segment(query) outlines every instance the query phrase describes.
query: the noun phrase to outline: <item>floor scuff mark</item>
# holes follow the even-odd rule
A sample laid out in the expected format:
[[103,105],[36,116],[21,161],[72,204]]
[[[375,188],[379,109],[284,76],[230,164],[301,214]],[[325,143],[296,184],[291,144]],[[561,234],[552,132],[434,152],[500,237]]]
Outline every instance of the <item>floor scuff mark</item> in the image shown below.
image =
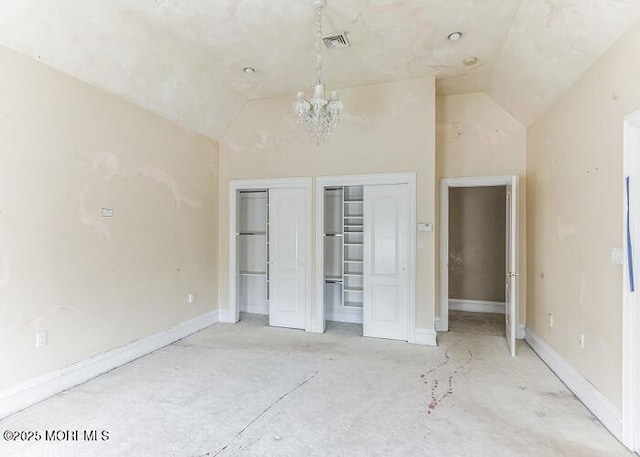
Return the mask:
[[[453,382],[456,375],[471,362],[473,358],[473,354],[471,350],[468,350],[469,358],[449,375],[447,383],[447,391],[438,398],[438,392],[439,382],[436,378],[433,382],[430,394],[431,400],[427,407],[427,414],[431,414],[441,402],[454,393],[453,386]],[[450,361],[450,357],[445,352],[445,361],[427,373],[428,374],[433,372],[445,365]],[[428,380],[425,384],[429,384]]]
[[[216,457],[224,451],[241,435],[252,425],[266,414],[270,410],[281,401],[289,395],[306,384],[314,378],[318,373],[317,371],[310,376],[306,379],[292,388],[277,399],[273,402],[252,420],[235,435],[233,437],[227,444],[211,457]],[[209,453],[206,453],[205,456],[209,456]]]

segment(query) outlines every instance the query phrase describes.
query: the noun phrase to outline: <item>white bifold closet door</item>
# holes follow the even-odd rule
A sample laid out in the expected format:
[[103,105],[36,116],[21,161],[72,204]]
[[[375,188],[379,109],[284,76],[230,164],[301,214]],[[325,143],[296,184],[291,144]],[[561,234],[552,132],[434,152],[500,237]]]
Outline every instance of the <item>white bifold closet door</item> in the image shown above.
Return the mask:
[[377,185],[364,187],[364,268],[363,283],[364,289],[363,336],[403,340],[407,340],[408,291],[409,245],[409,224],[410,216],[408,187],[405,183],[396,185]]
[[306,290],[305,277],[309,262],[307,258],[308,228],[305,188],[270,188],[269,193],[269,274],[270,282],[269,311],[269,324],[275,326],[305,329],[305,306]]

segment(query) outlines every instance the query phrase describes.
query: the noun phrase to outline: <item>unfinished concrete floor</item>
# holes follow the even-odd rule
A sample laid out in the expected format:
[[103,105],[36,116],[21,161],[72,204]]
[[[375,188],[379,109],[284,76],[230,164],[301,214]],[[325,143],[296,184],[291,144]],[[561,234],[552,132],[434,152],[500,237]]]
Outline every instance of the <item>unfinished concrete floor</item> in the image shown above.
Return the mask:
[[505,336],[505,314],[453,311],[449,311],[449,331],[454,332],[473,333],[497,336]]
[[103,442],[0,442],[0,456],[130,456],[134,457],[195,456],[536,456],[602,457],[631,455],[622,447],[536,356],[525,343],[519,342],[517,359],[509,358],[503,336],[457,333],[439,334],[439,348],[358,337],[359,327],[334,323],[325,335],[308,334],[301,331],[266,327],[264,319],[247,316],[239,325],[217,325],[0,421],[0,430],[109,430],[110,440]]

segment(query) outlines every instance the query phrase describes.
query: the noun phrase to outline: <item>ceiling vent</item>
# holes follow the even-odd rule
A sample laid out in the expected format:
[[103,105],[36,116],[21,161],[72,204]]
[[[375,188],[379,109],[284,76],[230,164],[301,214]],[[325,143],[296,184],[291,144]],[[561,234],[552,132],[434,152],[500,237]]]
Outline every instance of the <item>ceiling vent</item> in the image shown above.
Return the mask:
[[331,36],[323,37],[323,40],[327,49],[338,49],[350,47],[350,42],[348,37],[347,32],[344,32],[339,34]]

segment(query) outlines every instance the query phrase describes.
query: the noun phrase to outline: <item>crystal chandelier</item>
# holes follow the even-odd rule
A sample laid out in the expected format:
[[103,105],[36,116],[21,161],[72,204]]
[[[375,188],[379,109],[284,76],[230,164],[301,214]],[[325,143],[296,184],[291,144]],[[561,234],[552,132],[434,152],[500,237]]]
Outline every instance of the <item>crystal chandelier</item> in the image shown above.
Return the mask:
[[322,36],[322,9],[326,4],[326,0],[313,0],[312,3],[315,9],[316,41],[315,45],[316,57],[316,80],[311,98],[307,98],[304,92],[298,92],[294,104],[294,111],[298,118],[298,123],[305,127],[309,136],[313,138],[318,146],[334,130],[338,123],[343,105],[338,96],[337,91],[331,91],[329,100],[326,98],[325,87],[322,81],[322,56],[321,52]]

